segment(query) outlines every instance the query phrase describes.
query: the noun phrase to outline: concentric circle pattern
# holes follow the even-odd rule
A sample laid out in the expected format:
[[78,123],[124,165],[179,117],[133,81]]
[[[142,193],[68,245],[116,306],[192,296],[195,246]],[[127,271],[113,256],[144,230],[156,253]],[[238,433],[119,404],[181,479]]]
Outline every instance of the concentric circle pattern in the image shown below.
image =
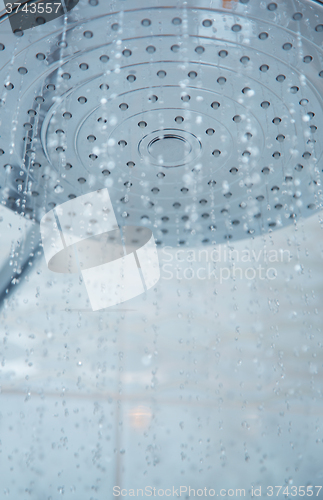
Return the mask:
[[3,203],[14,210],[39,220],[42,215],[58,204],[96,189],[108,187],[119,225],[149,225],[160,244],[187,244],[238,239],[290,224],[300,216],[308,216],[321,207],[323,58],[323,5],[319,2],[303,0],[268,2],[256,0],[224,1],[203,1],[174,2],[137,0],[120,0],[109,4],[102,0],[81,1],[67,16],[16,35],[11,32],[8,18],[2,17],[0,23],[0,69],[1,93],[0,179]]

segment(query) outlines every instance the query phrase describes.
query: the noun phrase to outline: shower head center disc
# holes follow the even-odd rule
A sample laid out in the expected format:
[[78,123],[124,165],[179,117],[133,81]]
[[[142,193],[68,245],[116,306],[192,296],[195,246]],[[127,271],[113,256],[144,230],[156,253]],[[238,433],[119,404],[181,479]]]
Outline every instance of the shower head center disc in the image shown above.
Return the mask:
[[201,152],[202,145],[199,139],[193,134],[184,130],[170,129],[163,129],[151,133],[142,139],[139,144],[139,152],[142,158],[152,164],[169,168],[179,167],[187,164],[197,159]]

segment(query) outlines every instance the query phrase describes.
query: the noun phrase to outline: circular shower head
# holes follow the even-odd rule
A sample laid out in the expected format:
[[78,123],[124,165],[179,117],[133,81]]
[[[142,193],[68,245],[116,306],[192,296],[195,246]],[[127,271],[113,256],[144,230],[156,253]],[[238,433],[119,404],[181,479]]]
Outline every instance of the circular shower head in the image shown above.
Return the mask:
[[159,243],[174,245],[239,239],[284,226],[301,216],[306,217],[321,206],[320,174],[322,166],[323,16],[322,2],[307,0],[266,1],[252,0],[190,0],[181,2],[170,0],[116,0],[108,4],[105,0],[80,0],[68,14],[27,30],[12,30],[9,17],[3,11],[0,20],[0,71],[1,91],[0,182],[3,203],[10,208],[38,220],[55,206],[86,193],[108,187],[119,225],[148,225]]

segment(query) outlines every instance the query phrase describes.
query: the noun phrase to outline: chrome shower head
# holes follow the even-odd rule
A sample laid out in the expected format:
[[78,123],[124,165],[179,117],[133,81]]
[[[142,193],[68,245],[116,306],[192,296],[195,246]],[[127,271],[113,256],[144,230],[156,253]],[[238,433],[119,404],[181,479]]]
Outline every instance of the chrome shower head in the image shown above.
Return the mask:
[[184,2],[157,0],[115,0],[108,5],[104,0],[81,0],[68,14],[28,30],[12,32],[8,16],[3,11],[0,20],[0,79],[4,84],[1,92],[0,183],[3,203],[10,208],[38,220],[54,206],[85,193],[108,187],[119,225],[149,225],[159,243],[174,245],[239,239],[284,226],[301,216],[306,217],[321,206],[322,143],[320,129],[323,125],[322,109],[323,71],[323,5],[320,1],[190,0]]

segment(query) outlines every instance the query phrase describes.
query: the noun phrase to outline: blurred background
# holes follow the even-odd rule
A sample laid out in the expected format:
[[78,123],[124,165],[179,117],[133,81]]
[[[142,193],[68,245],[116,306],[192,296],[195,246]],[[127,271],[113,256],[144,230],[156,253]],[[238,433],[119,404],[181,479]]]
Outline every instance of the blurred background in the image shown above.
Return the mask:
[[[71,498],[100,500],[111,498],[114,484],[126,488],[189,486],[193,488],[245,488],[247,498],[252,486],[285,485],[322,485],[323,472],[322,457],[323,430],[322,425],[322,254],[323,244],[320,216],[316,216],[265,236],[216,247],[222,254],[220,262],[212,263],[212,244],[178,253],[178,248],[159,250],[161,278],[157,286],[145,294],[118,306],[95,313],[91,311],[84,286],[77,275],[60,275],[49,272],[42,254],[1,305],[1,456],[0,481],[2,498],[41,499]],[[18,242],[27,231],[38,231],[31,223],[2,207],[1,212],[1,258],[4,266],[19,264]],[[232,262],[223,256],[231,249],[241,273],[232,277]],[[265,279],[246,270],[261,265],[265,271],[273,267]],[[266,261],[264,249],[270,255],[284,255],[274,262]],[[241,262],[242,255],[254,255],[257,262]],[[231,266],[231,278],[224,272],[220,283],[220,270]]]

